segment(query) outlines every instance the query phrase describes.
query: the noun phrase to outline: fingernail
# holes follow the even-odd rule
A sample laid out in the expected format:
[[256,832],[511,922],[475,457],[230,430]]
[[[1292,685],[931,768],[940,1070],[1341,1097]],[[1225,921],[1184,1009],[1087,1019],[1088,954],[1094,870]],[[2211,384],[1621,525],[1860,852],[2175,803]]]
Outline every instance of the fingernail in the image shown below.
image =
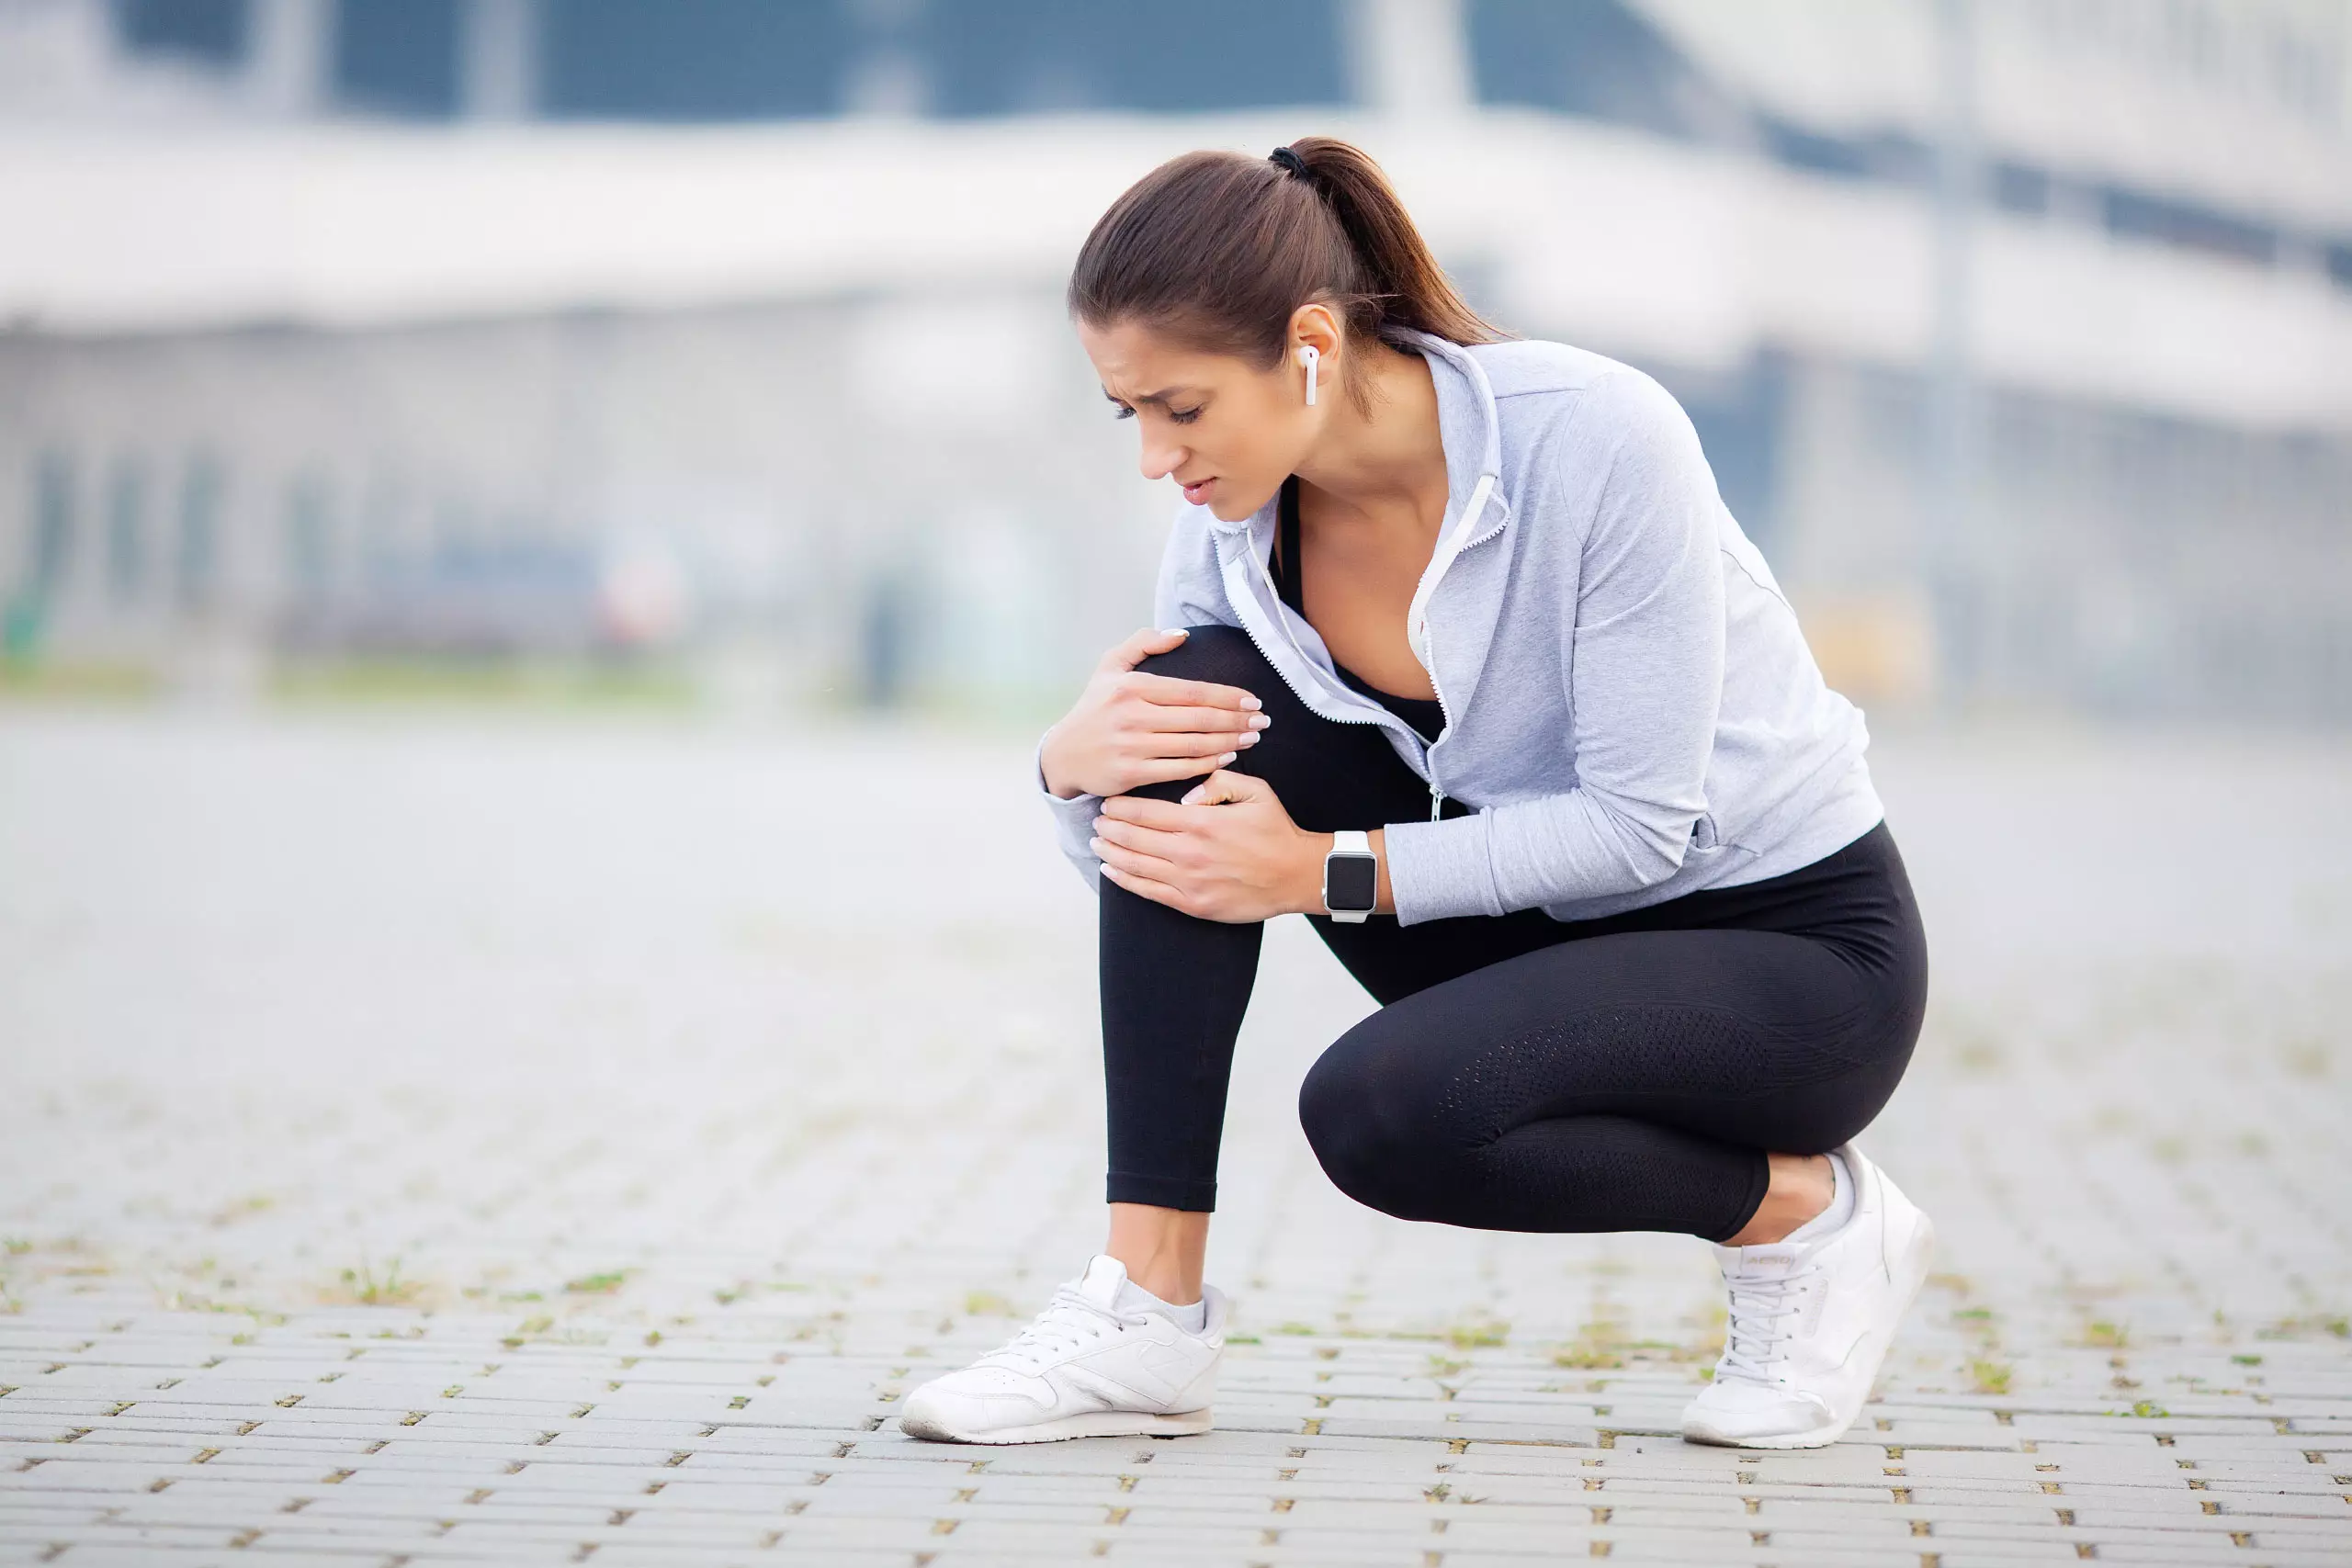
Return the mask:
[[1243,749],[1257,744],[1260,739],[1260,735],[1254,731],[1240,736],[1237,744]]
[[1161,628],[1161,635],[1165,636],[1179,637],[1188,636],[1188,628],[1171,627],[1170,628]]
[[1250,727],[1252,730],[1261,730],[1268,727],[1271,723],[1270,716],[1260,714],[1252,716],[1249,721]]
[[1262,706],[1261,700],[1252,695],[1245,695],[1241,702],[1240,706],[1246,710],[1256,710]]
[[1234,761],[1237,758],[1238,752],[1229,751],[1221,755],[1219,761],[1221,765]]

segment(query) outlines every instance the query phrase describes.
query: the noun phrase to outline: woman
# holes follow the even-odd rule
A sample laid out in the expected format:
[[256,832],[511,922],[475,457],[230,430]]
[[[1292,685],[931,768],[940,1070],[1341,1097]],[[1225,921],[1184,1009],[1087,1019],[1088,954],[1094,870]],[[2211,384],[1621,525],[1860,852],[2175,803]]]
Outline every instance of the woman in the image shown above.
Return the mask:
[[1299,911],[1382,1007],[1326,1050],[1302,1085],[1300,1119],[1325,1171],[1350,1196],[1396,1217],[1506,1231],[1680,1231],[1715,1242],[1730,1300],[1724,1357],[1682,1421],[1690,1440],[1789,1449],[1833,1442],[1856,1417],[1932,1248],[1928,1221],[1850,1143],[1892,1094],[1912,1050],[1925,1005],[1926,952],[1917,908],[1865,766],[1861,716],[1826,686],[1771,574],[1721,502],[1688,417],[1648,376],[1563,344],[1507,340],[1461,302],[1372,160],[1345,142],[1313,137],[1261,159],[1207,151],[1172,159],[1124,194],[1087,238],[1068,291],[1073,319],[1117,416],[1138,419],[1145,476],[1173,476],[1184,495],[1156,587],[1157,625],[1114,649],[1038,750],[1039,778],[1071,859],[1098,886],[1109,1158],[1107,1247],[1008,1345],[911,1393],[901,1425],[917,1437],[986,1443],[1206,1431],[1227,1303],[1201,1278],[1230,1062],[1269,917]]

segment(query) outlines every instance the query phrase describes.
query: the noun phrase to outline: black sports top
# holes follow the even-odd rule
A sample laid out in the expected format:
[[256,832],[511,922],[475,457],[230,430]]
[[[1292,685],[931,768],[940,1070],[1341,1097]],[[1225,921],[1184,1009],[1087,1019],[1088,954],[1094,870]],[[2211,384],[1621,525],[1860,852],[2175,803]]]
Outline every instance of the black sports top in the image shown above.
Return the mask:
[[[1289,566],[1300,559],[1300,531],[1296,475],[1284,479],[1280,493],[1277,550],[1271,572],[1283,604],[1304,617],[1301,576]],[[1340,680],[1353,690],[1390,710],[1426,740],[1433,741],[1444,728],[1444,716],[1440,701],[1404,696],[1375,688],[1334,660],[1334,668]]]

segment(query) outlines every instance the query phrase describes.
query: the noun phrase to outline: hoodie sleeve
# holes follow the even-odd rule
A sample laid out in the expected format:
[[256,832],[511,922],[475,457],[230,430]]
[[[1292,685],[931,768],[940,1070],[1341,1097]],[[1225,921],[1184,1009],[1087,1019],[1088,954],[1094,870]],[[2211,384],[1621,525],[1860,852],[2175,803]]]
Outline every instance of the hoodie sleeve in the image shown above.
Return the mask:
[[1100,892],[1100,860],[1090,846],[1094,820],[1101,811],[1103,796],[1083,793],[1067,800],[1055,795],[1046,787],[1042,772],[1042,748],[1045,739],[1041,736],[1032,762],[1039,795],[1053,818],[1057,846],[1091,887]]
[[[1238,619],[1227,605],[1213,538],[1200,518],[1203,509],[1182,503],[1163,550],[1153,593],[1154,625],[1168,629],[1212,624],[1238,625]],[[1039,795],[1054,820],[1057,846],[1092,889],[1099,891],[1101,862],[1089,844],[1104,797],[1088,793],[1066,800],[1052,794],[1042,777],[1042,734],[1032,761]]]
[[[1687,414],[1665,389],[1639,372],[1618,372],[1587,390],[1589,434],[1569,433],[1563,465],[1605,465],[1583,542],[1568,665],[1577,786],[1562,793],[1498,805],[1463,818],[1387,825],[1385,839],[1399,923],[1510,910],[1632,891],[1664,881],[1679,869],[1706,803],[1703,789],[1722,695],[1725,639],[1716,485]],[[1555,472],[1552,485],[1575,506],[1573,476]]]

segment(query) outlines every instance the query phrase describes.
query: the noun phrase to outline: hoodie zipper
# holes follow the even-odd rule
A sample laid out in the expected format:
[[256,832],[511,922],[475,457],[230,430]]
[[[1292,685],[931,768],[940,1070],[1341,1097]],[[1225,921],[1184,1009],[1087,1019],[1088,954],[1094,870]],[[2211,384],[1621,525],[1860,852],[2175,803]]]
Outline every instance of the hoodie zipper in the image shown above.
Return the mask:
[[[1283,618],[1284,609],[1267,568],[1258,558],[1254,548],[1245,534],[1237,540],[1273,597],[1275,621],[1283,627],[1284,637],[1302,664],[1314,669],[1313,661],[1306,657]],[[1275,668],[1272,651],[1247,625],[1242,627],[1270,668]],[[1383,719],[1376,716],[1358,716],[1342,714],[1332,720],[1338,722],[1382,725]]]
[[[1452,727],[1453,719],[1436,673],[1433,637],[1427,625],[1427,599],[1432,599],[1442,579],[1464,552],[1498,533],[1499,525],[1486,534],[1455,544],[1424,590],[1417,588],[1416,599],[1421,605],[1422,644],[1429,656],[1424,665],[1442,714],[1441,736]],[[1456,528],[1464,532],[1479,521],[1492,490],[1494,475],[1482,474],[1465,506],[1465,513]],[[1424,750],[1424,759],[1428,771],[1430,797],[1430,821],[1441,821],[1444,795]],[[1408,644],[1412,629],[1408,624]]]
[[[1258,558],[1254,547],[1245,533],[1236,540],[1268,589],[1273,606],[1272,613],[1277,623],[1282,626],[1284,637],[1302,664],[1311,670],[1315,667],[1312,660],[1307,659],[1284,618],[1285,607],[1264,563]],[[1431,820],[1436,820],[1441,795],[1429,757],[1430,743],[1423,742],[1421,748],[1422,763],[1430,778],[1430,788],[1433,798]],[[1380,715],[1342,715],[1329,716],[1334,722],[1366,724],[1385,728],[1385,722]],[[1276,668],[1271,651],[1254,631],[1245,624],[1242,627],[1270,668]],[[1404,728],[1410,733],[1409,726]]]
[[[1274,615],[1295,654],[1309,668],[1315,667],[1289,629],[1278,590],[1245,532],[1238,540],[1272,599]],[[1430,821],[1440,821],[1445,795],[1436,776],[1430,755],[1435,741],[1424,741],[1420,750],[1430,797]],[[1482,474],[1471,498],[1472,507],[1457,526],[1465,529],[1476,523],[1491,492],[1493,475]],[[1432,598],[1439,581],[1464,551],[1487,541],[1500,530],[1498,525],[1453,547],[1428,588]],[[1440,736],[1451,728],[1453,718],[1446,704],[1434,668],[1433,641],[1424,630],[1424,644],[1430,645],[1430,660],[1425,666],[1443,721]],[[1272,667],[1272,652],[1246,624],[1243,628],[1262,658]],[[1335,721],[1382,725],[1381,716],[1341,715]],[[1424,602],[1423,621],[1426,627],[1426,609]]]

